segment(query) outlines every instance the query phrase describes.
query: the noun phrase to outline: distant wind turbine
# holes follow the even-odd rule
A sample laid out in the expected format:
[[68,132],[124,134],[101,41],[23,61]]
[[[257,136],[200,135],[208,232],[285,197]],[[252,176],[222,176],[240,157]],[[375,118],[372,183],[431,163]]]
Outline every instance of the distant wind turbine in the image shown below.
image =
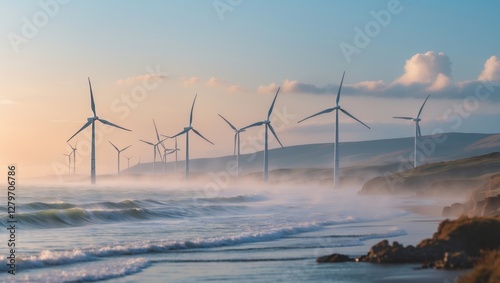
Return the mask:
[[133,156],[129,157],[125,156],[126,160],[127,158],[127,163],[128,167],[127,165],[127,170],[131,169],[130,168],[130,159],[134,157]]
[[[175,148],[170,150],[172,151],[170,152],[166,155],[175,153],[175,174],[177,174],[177,168],[178,156],[177,152],[180,151],[180,150],[177,145],[177,137],[175,137]],[[164,137],[171,138],[173,138],[165,135],[162,135]]]
[[92,125],[91,160],[91,184],[96,184],[96,179],[95,156],[95,121],[99,121],[104,124],[118,128],[123,130],[130,131],[130,130],[122,127],[100,118],[96,115],[96,111],[90,79],[88,77],[89,86],[90,90],[91,104],[91,109],[93,113],[94,117],[87,118],[87,123],[70,138],[66,141],[68,142],[75,136],[80,132],[89,126]]
[[323,114],[329,113],[335,111],[336,116],[335,121],[335,134],[334,155],[334,188],[337,188],[339,184],[339,125],[339,110],[346,115],[360,123],[369,129],[371,128],[356,118],[343,108],[339,105],[340,99],[340,95],[345,73],[344,71],[341,81],[337,95],[336,100],[336,106],[332,108],[327,109],[305,118],[299,121],[299,123],[313,117]]
[[[163,142],[161,144],[163,148],[163,158],[162,156],[163,167],[164,175],[166,175],[167,156],[168,155],[174,153],[174,150],[166,147]],[[167,139],[172,137],[165,136],[167,137]],[[171,152],[168,152],[169,151]]]
[[186,168],[185,172],[186,176],[186,180],[189,180],[189,133],[191,130],[196,134],[205,140],[213,145],[214,145],[212,142],[207,139],[202,135],[197,130],[192,127],[193,117],[193,112],[195,103],[196,101],[197,95],[196,93],[192,106],[190,116],[189,125],[182,131],[176,135],[172,136],[174,138],[181,135],[186,134],[186,161],[185,159]]
[[240,131],[244,131],[249,128],[258,126],[265,125],[265,139],[264,160],[264,168],[263,172],[264,176],[264,181],[268,183],[268,130],[271,130],[272,133],[282,148],[283,146],[277,136],[271,124],[270,117],[272,113],[280,88],[279,87],[276,93],[276,94],[268,112],[267,119],[264,121],[254,123],[241,129],[240,130]]
[[420,116],[425,105],[427,101],[430,96],[430,94],[429,94],[423,103],[420,109],[416,118],[410,117],[394,117],[392,118],[399,119],[411,120],[415,122],[415,129],[414,148],[414,168],[417,167],[417,146],[418,138],[421,137],[421,129],[419,124],[421,120]]
[[71,147],[73,156],[73,164],[74,162],[73,171],[73,175],[75,175],[76,161],[76,154],[77,148],[77,144],[76,142],[75,147],[71,146],[72,145],[68,143],[69,146]]
[[63,155],[68,157],[68,175],[72,174],[71,173],[70,167],[71,165],[71,157],[72,153],[68,154],[63,154]]
[[129,148],[130,147],[132,146],[130,145],[122,149],[121,150],[112,143],[109,140],[108,142],[116,149],[118,157],[117,160],[118,158],[117,174],[120,175],[120,156],[121,152],[122,152]]
[[156,125],[154,120],[153,118],[153,122],[155,129],[157,139],[157,143],[154,143],[140,139],[142,140],[139,140],[149,145],[153,146],[154,153],[153,168],[153,175],[156,175],[156,167],[155,169],[156,161],[156,154],[158,150],[158,152],[161,158],[161,153],[159,150],[158,145],[162,143],[166,138],[162,140],[160,140]]
[[235,132],[234,139],[234,144],[233,155],[237,155],[236,156],[237,169],[236,167],[237,175],[236,173],[238,179],[239,177],[240,169],[239,169],[240,149],[240,133],[246,131],[242,128],[243,129],[238,129],[234,126],[225,118],[222,115],[218,114],[234,131]]

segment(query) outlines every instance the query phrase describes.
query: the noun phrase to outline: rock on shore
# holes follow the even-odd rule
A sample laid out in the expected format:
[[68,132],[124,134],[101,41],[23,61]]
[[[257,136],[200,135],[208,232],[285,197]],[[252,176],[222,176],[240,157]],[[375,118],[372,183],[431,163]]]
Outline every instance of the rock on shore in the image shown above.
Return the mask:
[[[418,263],[426,267],[453,269],[471,268],[481,257],[481,252],[500,249],[500,217],[462,217],[455,220],[446,220],[440,223],[437,231],[432,238],[423,240],[416,246],[404,246],[394,241],[392,245],[386,240],[382,241],[373,246],[367,254],[356,259],[356,261],[378,263]],[[322,257],[317,259],[318,262],[340,262],[332,259],[342,259],[342,261],[349,261],[349,257],[335,254],[329,257]]]

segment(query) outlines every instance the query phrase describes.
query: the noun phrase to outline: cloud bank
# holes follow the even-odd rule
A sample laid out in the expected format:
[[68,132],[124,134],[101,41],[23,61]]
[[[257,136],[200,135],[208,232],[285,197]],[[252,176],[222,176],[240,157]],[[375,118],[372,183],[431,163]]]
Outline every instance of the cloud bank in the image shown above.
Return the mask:
[[[351,84],[343,84],[342,92],[351,95],[394,98],[424,97],[431,93],[434,98],[461,99],[474,95],[483,95],[488,94],[488,98],[500,103],[500,60],[497,56],[492,56],[485,62],[484,67],[477,80],[453,82],[452,77],[452,64],[450,58],[445,54],[441,52],[428,51],[424,53],[419,53],[414,55],[405,62],[403,74],[391,82],[377,81],[363,81]],[[285,79],[281,84],[283,92],[294,93],[323,95],[324,94],[337,94],[339,86],[335,84],[323,86],[318,86],[305,82],[294,80]],[[280,84],[274,83],[267,85],[262,85],[258,87],[258,93],[273,93]]]

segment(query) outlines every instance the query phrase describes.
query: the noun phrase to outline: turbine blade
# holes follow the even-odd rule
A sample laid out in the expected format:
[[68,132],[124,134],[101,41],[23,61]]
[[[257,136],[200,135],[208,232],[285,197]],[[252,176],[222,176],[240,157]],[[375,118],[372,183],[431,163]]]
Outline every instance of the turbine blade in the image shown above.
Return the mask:
[[182,135],[183,134],[184,134],[190,130],[184,130],[179,133],[173,136],[175,138],[178,136]]
[[279,139],[278,138],[278,137],[275,132],[271,124],[269,124],[269,128],[274,136],[281,146],[283,149],[283,146]]
[[332,112],[334,110],[338,108],[331,108],[324,110],[313,115],[307,117],[297,122],[300,123],[303,121],[319,115]]
[[121,150],[122,151],[124,151],[133,145],[130,145],[126,147]]
[[340,97],[341,89],[342,87],[345,74],[345,70],[343,73],[343,74],[339,88],[336,100],[336,106],[338,106],[340,101]]
[[237,131],[237,130],[227,119],[222,116],[223,115],[218,114],[222,119],[226,121],[229,126],[235,131]]
[[192,128],[193,131],[199,136],[207,141],[213,145],[215,144],[213,143],[207,139],[196,130],[197,129]]
[[94,101],[92,88],[90,78],[88,78],[89,86],[90,90],[91,102],[91,108],[93,112],[94,116],[98,116],[96,114],[95,104]]
[[357,121],[369,129],[371,129],[371,128],[361,121],[355,117],[345,110],[341,108],[339,108],[343,113],[347,115],[353,119]]
[[196,94],[193,102],[190,115],[190,119],[189,126],[193,125],[192,124],[193,118],[193,113],[195,102],[196,102],[197,94]]
[[418,113],[417,118],[419,118],[423,109],[425,104],[426,104],[427,101],[430,96],[430,94],[429,94],[422,105]]
[[155,123],[155,122],[153,118],[153,122],[157,138],[158,141],[160,141],[160,139],[156,124]]
[[152,143],[147,141],[145,141],[141,139],[139,140],[141,141],[152,146],[156,146]]
[[421,137],[422,133],[421,135],[421,129],[419,124],[418,121],[416,125],[417,127],[417,136],[420,137]]
[[240,131],[242,131],[248,128],[249,128],[262,125],[265,123],[263,122],[257,122],[253,124],[252,124],[241,129]]
[[394,117],[392,118],[399,119],[412,120],[415,118],[409,117]]
[[278,87],[276,94],[270,108],[268,113],[267,120],[269,120],[273,110],[275,103],[276,100],[279,92],[280,91],[280,87]]
[[120,151],[114,144],[109,141],[108,142],[119,152]]
[[93,123],[91,122],[93,121],[89,121],[72,136],[66,141],[68,142],[75,136],[80,132]]
[[158,153],[161,160],[163,160],[163,158],[160,150],[157,145],[156,147],[155,145],[155,149]]
[[169,136],[161,134],[160,135],[160,136],[168,138],[173,138],[173,136]]
[[132,131],[128,129],[127,129],[112,123],[106,120],[102,119],[98,119],[101,123],[112,126],[118,128],[123,129],[121,130]]
[[74,148],[70,143],[69,145],[69,142],[66,143],[70,146],[70,147],[72,150],[76,150],[76,144]]

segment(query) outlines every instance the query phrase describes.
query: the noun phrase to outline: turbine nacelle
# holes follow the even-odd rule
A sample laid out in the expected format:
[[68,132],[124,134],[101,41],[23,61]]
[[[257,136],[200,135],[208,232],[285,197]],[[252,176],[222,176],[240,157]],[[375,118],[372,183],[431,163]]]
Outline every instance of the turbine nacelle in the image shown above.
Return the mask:
[[190,126],[186,127],[184,129],[185,133],[186,132],[192,129],[192,127]]
[[88,118],[87,119],[88,122],[93,122],[97,120],[98,120],[100,119],[96,116]]
[[421,120],[421,118],[414,118],[413,121],[416,122],[420,122]]

